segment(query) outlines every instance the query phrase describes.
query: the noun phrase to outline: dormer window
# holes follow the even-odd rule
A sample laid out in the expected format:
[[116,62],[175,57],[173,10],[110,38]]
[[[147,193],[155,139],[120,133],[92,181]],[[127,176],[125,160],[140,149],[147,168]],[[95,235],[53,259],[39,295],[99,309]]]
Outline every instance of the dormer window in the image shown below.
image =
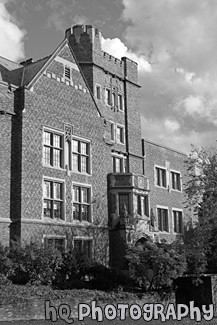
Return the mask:
[[71,77],[71,71],[69,67],[65,67],[65,78],[70,79]]

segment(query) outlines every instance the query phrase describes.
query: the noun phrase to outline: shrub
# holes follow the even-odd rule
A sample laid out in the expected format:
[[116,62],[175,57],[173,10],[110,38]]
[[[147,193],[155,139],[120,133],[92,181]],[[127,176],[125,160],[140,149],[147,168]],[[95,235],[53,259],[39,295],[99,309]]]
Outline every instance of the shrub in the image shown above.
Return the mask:
[[1,278],[3,278],[8,275],[9,271],[11,267],[11,263],[9,258],[8,257],[9,248],[8,247],[4,247],[0,242],[0,272]]
[[148,242],[144,245],[143,249],[135,247],[128,249],[126,257],[133,277],[136,283],[145,291],[149,290],[160,289],[172,286],[173,280],[182,275],[186,268],[185,254],[182,251],[181,247],[176,244],[156,244]]
[[41,245],[35,243],[31,243],[24,246],[19,245],[15,245],[8,255],[11,261],[11,270],[10,274],[8,278],[14,283],[21,284],[31,283],[38,284],[50,284],[53,280],[57,271],[60,266],[62,258],[60,253],[56,250],[45,248]]
[[82,288],[86,286],[86,276],[88,273],[88,269],[93,261],[89,260],[86,256],[77,253],[72,250],[70,250],[64,254],[62,258],[62,262],[56,274],[53,284],[57,285],[58,287],[63,289],[66,288],[68,289],[73,288]]

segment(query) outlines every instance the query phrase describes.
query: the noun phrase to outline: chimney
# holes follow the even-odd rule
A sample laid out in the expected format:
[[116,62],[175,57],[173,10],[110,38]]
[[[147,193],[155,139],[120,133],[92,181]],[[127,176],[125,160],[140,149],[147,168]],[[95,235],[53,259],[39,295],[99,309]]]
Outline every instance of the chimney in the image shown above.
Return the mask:
[[20,62],[20,64],[24,66],[24,67],[29,65],[33,63],[34,62],[32,58],[31,58],[29,59],[28,59],[24,61]]

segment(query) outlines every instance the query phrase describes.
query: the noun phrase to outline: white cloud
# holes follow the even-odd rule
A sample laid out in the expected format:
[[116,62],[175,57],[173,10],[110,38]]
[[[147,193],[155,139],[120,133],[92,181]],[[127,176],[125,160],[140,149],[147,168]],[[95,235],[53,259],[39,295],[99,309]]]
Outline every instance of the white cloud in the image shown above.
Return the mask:
[[164,123],[165,127],[170,131],[172,132],[177,131],[180,127],[179,123],[176,121],[172,119],[166,119]]
[[24,58],[24,41],[25,31],[20,29],[13,21],[12,17],[7,10],[5,6],[5,1],[0,1],[0,45],[1,43],[0,50],[0,55],[9,59],[16,61]]
[[[189,147],[187,143],[209,146],[213,139],[217,139],[217,98],[216,94],[217,84],[217,62],[216,58],[217,46],[216,30],[217,26],[217,2],[208,0],[192,0],[188,1],[178,0],[122,0],[124,7],[122,18],[128,25],[125,34],[125,41],[129,48],[133,48],[134,53],[139,57],[144,56],[151,65],[151,73],[139,74],[139,82],[142,87],[140,105],[143,118],[143,137],[166,142],[164,144],[170,143],[175,147],[179,147],[181,142],[183,149]],[[172,121],[178,121],[176,126]],[[171,132],[173,132],[173,136],[171,140]]]
[[104,51],[120,59],[125,56],[133,60],[138,63],[138,68],[141,72],[143,71],[150,72],[152,68],[151,65],[146,59],[143,55],[137,55],[128,49],[124,44],[119,38],[109,39],[111,38],[104,39],[102,36],[102,47]]

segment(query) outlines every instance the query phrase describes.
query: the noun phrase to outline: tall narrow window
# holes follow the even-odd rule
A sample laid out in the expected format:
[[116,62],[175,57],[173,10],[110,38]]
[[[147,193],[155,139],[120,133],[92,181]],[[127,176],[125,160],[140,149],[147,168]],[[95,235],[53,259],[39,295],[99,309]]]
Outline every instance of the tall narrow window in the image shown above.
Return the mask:
[[48,217],[52,219],[64,219],[63,212],[63,183],[57,182],[59,181],[44,180],[43,196],[44,200],[43,205],[43,209],[44,217]]
[[114,141],[115,139],[115,125],[112,121],[111,123],[111,140]]
[[159,231],[164,231],[169,232],[169,228],[168,215],[168,210],[166,209],[161,208],[157,208],[158,222],[158,227]]
[[175,172],[171,172],[171,181],[172,189],[176,190],[181,191],[181,180],[180,173]]
[[126,171],[126,157],[122,156],[114,156],[112,157],[113,163],[113,172],[116,173],[125,173]]
[[167,185],[166,184],[166,171],[165,169],[156,167],[156,183],[158,186],[165,187],[165,189]]
[[149,216],[149,206],[148,195],[138,195],[137,198],[137,213],[140,215],[144,215]]
[[52,132],[44,131],[43,136],[43,160],[44,164],[55,167],[62,167],[63,165],[63,140],[63,136]]
[[96,85],[96,97],[99,101],[101,98],[101,86],[100,85]]
[[111,89],[107,88],[105,90],[105,103],[110,106],[111,106],[112,102],[111,97]]
[[86,221],[90,222],[91,221],[90,208],[91,208],[90,203],[91,198],[90,195],[90,188],[76,185],[74,185],[73,188],[73,219],[82,221]]
[[117,125],[116,132],[116,138],[117,142],[123,144],[125,143],[124,134],[124,127],[119,125]]
[[174,232],[178,233],[182,233],[183,221],[182,215],[182,211],[177,211],[173,210],[174,227]]
[[72,170],[82,173],[86,173],[90,174],[90,144],[89,142],[85,142],[79,139],[73,139],[72,142]]
[[129,194],[127,193],[119,193],[119,215],[121,215],[124,211],[125,207],[126,209],[129,214]]
[[119,111],[123,111],[123,96],[120,94],[118,94],[118,107]]

